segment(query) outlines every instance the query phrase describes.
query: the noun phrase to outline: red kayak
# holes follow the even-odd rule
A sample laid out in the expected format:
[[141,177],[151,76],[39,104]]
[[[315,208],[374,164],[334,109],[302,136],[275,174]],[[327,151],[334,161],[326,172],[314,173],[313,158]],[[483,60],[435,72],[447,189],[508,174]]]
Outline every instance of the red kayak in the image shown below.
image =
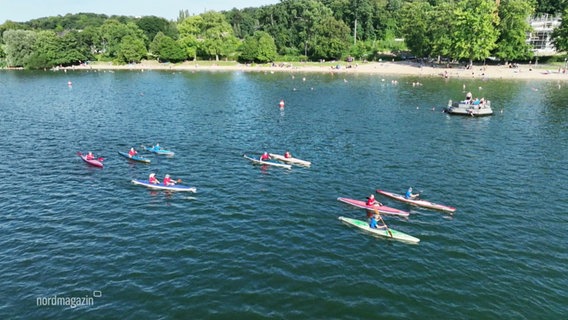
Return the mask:
[[353,199],[339,197],[337,200],[357,207],[369,210],[377,210],[379,213],[384,214],[395,215],[397,216],[408,217],[410,213],[405,211],[390,207],[382,205],[383,206],[376,205],[370,206],[366,205],[366,201],[362,201]]
[[393,193],[378,189],[376,192],[385,196],[413,205],[426,208],[444,211],[451,213],[455,212],[456,208],[454,207],[433,203],[429,201],[418,199],[407,199],[402,195]]
[[88,160],[86,157],[86,155],[84,155],[79,152],[77,153],[81,158],[81,159],[90,165],[101,168],[103,168],[103,162],[102,164],[103,159],[104,158],[100,157],[97,159]]

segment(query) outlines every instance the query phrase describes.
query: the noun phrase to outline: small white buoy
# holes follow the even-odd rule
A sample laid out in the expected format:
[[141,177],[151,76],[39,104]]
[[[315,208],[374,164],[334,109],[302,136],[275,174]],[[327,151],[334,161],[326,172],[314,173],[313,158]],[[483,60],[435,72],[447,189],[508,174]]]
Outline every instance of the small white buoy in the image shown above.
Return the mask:
[[69,85],[67,86],[72,86],[72,82],[70,81],[69,80],[67,84]]

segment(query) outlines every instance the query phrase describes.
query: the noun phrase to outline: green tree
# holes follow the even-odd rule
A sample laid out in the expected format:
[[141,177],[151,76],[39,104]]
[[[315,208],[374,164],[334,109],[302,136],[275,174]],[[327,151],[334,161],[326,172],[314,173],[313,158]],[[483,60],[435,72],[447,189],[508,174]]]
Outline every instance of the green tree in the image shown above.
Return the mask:
[[344,23],[335,19],[334,17],[330,16],[323,19],[319,24],[315,26],[313,43],[313,53],[312,57],[318,59],[340,59],[346,52],[349,47],[350,37],[350,28]]
[[523,0],[505,0],[500,3],[499,10],[500,23],[498,28],[500,33],[495,52],[496,56],[507,61],[532,57],[532,52],[531,47],[526,41],[526,35],[532,29],[526,18],[530,16],[534,13],[534,9],[531,3]]
[[158,32],[150,46],[151,52],[153,56],[157,57],[160,61],[164,61],[177,62],[185,60],[187,57],[187,55],[179,43],[174,40],[170,37],[163,34],[162,32]]
[[499,33],[496,27],[499,22],[496,5],[493,0],[464,0],[458,3],[453,15],[454,19],[452,26],[452,37],[453,42],[450,54],[451,57],[457,59],[468,59],[470,64],[475,60],[483,60],[490,56],[491,51],[496,47],[496,43]]
[[201,48],[206,55],[212,57],[214,56],[216,61],[219,61],[219,57],[223,56],[227,57],[236,51],[238,45],[238,41],[234,34],[232,27],[227,23],[223,14],[214,11],[210,11],[201,15],[203,19],[201,34],[204,38]]
[[102,41],[101,51],[105,57],[114,58],[118,57],[123,38],[127,36],[132,37],[128,41],[135,40],[141,40],[145,45],[146,41],[146,37],[143,31],[135,24],[131,22],[125,24],[115,19],[109,19],[100,27],[101,43]]
[[144,16],[136,21],[136,25],[143,31],[147,39],[150,41],[155,38],[158,33],[161,32],[171,38],[176,39],[178,35],[176,26],[165,19],[154,16]]
[[5,44],[4,49],[6,56],[7,65],[13,67],[22,67],[26,64],[26,59],[33,54],[36,38],[36,34],[34,31],[26,30],[8,30],[3,33],[3,39]]
[[568,51],[568,7],[563,12],[560,26],[554,30],[552,36],[554,45],[557,50],[561,52],[565,52]]
[[188,17],[180,21],[177,26],[179,33],[179,42],[182,48],[185,52],[188,57],[192,57],[194,60],[197,59],[197,55],[198,49],[202,40],[201,31],[203,27],[203,17],[198,15]]
[[54,31],[48,30],[36,32],[32,53],[24,59],[24,67],[27,69],[33,69],[50,68],[58,64],[59,47],[58,44],[58,37]]
[[401,28],[404,35],[404,39],[407,46],[413,54],[419,57],[428,57],[432,52],[432,39],[430,35],[431,34],[433,10],[432,6],[427,1],[417,1],[415,2],[407,2],[401,9]]
[[272,37],[267,32],[261,31],[256,31],[253,36],[247,36],[243,42],[241,46],[241,51],[240,60],[248,62],[260,62],[262,63],[272,61],[276,58],[277,53],[276,50],[276,46]]
[[122,39],[119,45],[118,58],[118,62],[134,63],[138,63],[146,56],[147,52],[145,44],[143,38],[133,36],[129,35],[125,35]]

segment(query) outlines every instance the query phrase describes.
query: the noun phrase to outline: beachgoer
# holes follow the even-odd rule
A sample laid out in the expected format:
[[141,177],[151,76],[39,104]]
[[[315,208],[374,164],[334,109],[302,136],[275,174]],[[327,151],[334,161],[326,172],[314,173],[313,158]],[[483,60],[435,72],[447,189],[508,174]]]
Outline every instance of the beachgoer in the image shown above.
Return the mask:
[[372,194],[367,198],[366,205],[368,206],[372,206],[377,205],[382,206],[382,203],[378,202],[375,198],[373,194]]
[[85,160],[94,160],[95,158],[92,152],[88,152],[88,153],[85,158],[87,159]]
[[160,183],[158,179],[155,177],[155,173],[151,173],[149,176],[149,183],[154,184],[158,184]]
[[170,186],[175,185],[175,181],[172,180],[169,174],[166,174],[163,180],[163,184],[167,186]]
[[268,152],[264,152],[263,155],[260,156],[260,161],[265,161],[270,160],[270,156],[269,156]]
[[132,147],[128,153],[129,157],[131,157],[131,158],[137,154],[137,151],[133,148]]
[[292,158],[292,154],[291,156],[290,152],[286,151],[284,155],[285,158]]
[[419,194],[413,194],[412,191],[412,187],[408,187],[410,188],[406,191],[405,198],[406,199],[413,199],[419,196]]

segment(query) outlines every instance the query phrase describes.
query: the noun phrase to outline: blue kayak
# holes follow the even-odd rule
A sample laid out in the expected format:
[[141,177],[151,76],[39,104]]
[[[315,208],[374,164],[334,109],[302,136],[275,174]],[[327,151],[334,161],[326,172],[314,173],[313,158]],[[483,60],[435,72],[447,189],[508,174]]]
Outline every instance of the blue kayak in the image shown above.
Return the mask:
[[161,183],[159,184],[152,184],[147,180],[139,180],[135,179],[130,182],[134,183],[132,184],[144,186],[151,189],[162,190],[192,192],[196,193],[196,187],[192,187],[180,185],[179,184],[167,186]]
[[158,148],[154,147],[145,147],[143,148],[147,151],[161,155],[172,156],[175,154],[173,153],[175,152],[164,149],[163,149],[159,147]]
[[149,164],[152,161],[142,156],[135,155],[131,157],[130,157],[128,153],[124,152],[118,151],[118,154],[130,160],[140,162]]

